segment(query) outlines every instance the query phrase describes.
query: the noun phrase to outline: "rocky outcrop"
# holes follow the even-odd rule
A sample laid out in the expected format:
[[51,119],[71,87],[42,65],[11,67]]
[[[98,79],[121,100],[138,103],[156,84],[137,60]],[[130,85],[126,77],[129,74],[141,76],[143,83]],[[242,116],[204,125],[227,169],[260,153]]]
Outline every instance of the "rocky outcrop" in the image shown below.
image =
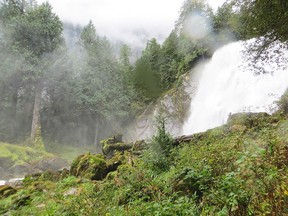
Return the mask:
[[128,144],[123,142],[122,139],[122,135],[118,134],[110,138],[101,141],[102,149],[103,154],[108,158],[112,158],[112,155],[113,157],[115,151],[122,151],[122,152],[127,150],[132,149],[133,145],[129,143]]
[[92,180],[100,180],[106,177],[107,173],[107,164],[103,155],[99,154],[96,154],[96,155],[88,153],[89,154],[84,154],[79,156],[73,161],[71,165],[70,174],[77,177],[81,177],[86,178]]
[[180,135],[182,131],[182,126],[187,115],[191,99],[196,91],[197,86],[197,82],[192,82],[193,78],[191,78],[193,72],[182,75],[180,84],[175,88],[166,93],[163,97],[159,98],[155,103],[151,103],[144,112],[140,115],[129,125],[125,129],[123,133],[125,135],[123,139],[127,142],[134,142],[137,140],[142,140],[150,138],[154,135],[156,131],[155,124],[155,118],[160,115],[167,117],[166,126],[167,131],[174,136]]
[[101,141],[103,154],[93,154],[89,153],[78,156],[72,163],[70,171],[70,175],[77,176],[75,177],[80,177],[92,180],[100,180],[104,179],[108,175],[110,179],[113,175],[112,173],[118,169],[118,167],[124,164],[133,164],[133,149],[138,152],[144,150],[145,141],[140,141],[133,143],[124,143],[122,140],[122,135],[119,134],[105,140]]

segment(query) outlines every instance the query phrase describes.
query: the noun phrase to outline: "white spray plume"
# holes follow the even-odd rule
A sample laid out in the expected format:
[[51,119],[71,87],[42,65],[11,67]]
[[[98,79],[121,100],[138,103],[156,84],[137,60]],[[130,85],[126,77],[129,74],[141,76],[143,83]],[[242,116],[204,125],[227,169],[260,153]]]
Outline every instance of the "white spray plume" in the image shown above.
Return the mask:
[[184,32],[192,39],[201,39],[207,36],[211,31],[211,27],[209,19],[206,18],[206,17],[199,13],[192,13],[186,20],[183,27],[184,27]]
[[[280,69],[271,74],[254,75],[253,71],[244,71],[240,69],[247,64],[242,57],[242,51],[244,47],[242,42],[236,42],[225,46],[215,52],[211,60],[206,63],[201,72],[198,88],[196,94],[192,99],[190,106],[190,115],[183,127],[183,134],[190,134],[204,131],[210,128],[216,127],[226,123],[230,113],[245,112],[264,112],[271,113],[275,110],[276,106],[274,102],[280,98],[288,86],[288,69]],[[266,68],[271,68],[270,63],[266,63]]]

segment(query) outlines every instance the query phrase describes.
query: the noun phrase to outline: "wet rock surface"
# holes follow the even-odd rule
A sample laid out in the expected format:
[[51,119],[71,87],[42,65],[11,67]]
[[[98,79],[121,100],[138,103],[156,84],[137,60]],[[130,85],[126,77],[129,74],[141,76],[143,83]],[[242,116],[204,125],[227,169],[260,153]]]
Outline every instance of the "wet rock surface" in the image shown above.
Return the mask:
[[154,135],[156,131],[155,124],[155,118],[160,114],[167,117],[166,128],[168,132],[174,136],[179,136],[182,132],[182,126],[186,117],[189,107],[191,99],[195,93],[197,88],[198,82],[191,82],[191,78],[193,72],[186,74],[181,77],[181,84],[176,88],[166,93],[163,97],[159,98],[156,102],[150,104],[142,114],[137,117],[135,121],[128,125],[124,132],[125,136],[124,136],[123,140],[127,142],[134,142],[138,140],[142,140],[150,138]]

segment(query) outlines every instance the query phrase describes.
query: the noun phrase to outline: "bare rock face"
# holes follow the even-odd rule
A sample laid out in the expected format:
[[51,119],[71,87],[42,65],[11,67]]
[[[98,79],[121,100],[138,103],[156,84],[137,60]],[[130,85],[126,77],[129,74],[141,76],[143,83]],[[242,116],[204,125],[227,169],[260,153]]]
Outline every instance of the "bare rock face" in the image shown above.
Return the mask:
[[190,102],[196,90],[197,86],[197,82],[192,82],[191,74],[187,73],[189,74],[184,74],[181,78],[181,84],[176,88],[171,90],[156,102],[150,104],[142,114],[133,122],[129,125],[127,127],[123,133],[124,135],[123,140],[127,142],[134,142],[138,140],[143,140],[152,137],[156,130],[155,125],[156,116],[161,115],[167,117],[166,126],[167,131],[174,136],[179,136],[182,131],[182,126],[186,117],[189,108]]

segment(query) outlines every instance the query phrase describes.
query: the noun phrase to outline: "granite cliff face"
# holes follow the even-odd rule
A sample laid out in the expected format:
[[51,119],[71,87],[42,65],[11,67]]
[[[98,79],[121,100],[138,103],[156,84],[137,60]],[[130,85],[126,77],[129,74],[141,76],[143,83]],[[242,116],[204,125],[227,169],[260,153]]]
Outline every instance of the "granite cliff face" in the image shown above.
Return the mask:
[[129,142],[151,138],[156,131],[155,124],[156,117],[161,115],[167,118],[166,127],[169,133],[175,136],[181,135],[182,127],[188,111],[192,96],[194,95],[197,87],[197,81],[192,81],[195,75],[192,70],[190,73],[185,74],[181,77],[181,81],[179,85],[175,88],[169,91],[155,102],[150,104],[142,114],[138,116],[138,118],[129,125],[127,127],[124,132],[124,140]]

